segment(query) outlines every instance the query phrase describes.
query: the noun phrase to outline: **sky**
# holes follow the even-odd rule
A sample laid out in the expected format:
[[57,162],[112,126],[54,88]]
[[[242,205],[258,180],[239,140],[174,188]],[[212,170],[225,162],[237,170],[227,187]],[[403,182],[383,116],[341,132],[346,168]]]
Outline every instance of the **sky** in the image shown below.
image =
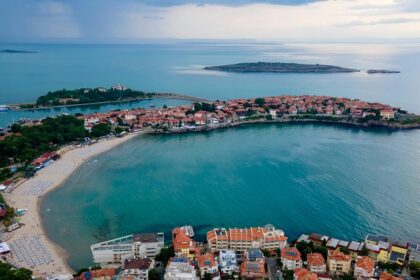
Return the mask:
[[87,0],[0,0],[0,42],[35,42],[58,41],[103,42],[127,42],[148,39],[201,39],[232,40],[241,39],[279,41],[337,41],[362,40],[371,41],[376,39],[393,40],[420,40],[420,0],[245,0]]

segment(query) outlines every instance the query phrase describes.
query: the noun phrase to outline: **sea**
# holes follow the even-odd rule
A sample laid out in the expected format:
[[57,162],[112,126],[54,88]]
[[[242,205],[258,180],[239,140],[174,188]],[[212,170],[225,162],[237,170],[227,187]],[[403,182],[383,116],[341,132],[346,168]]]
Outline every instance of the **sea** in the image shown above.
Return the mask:
[[[94,243],[133,233],[162,231],[168,234],[173,227],[188,224],[194,225],[198,239],[204,240],[207,229],[214,227],[262,226],[269,223],[283,229],[291,242],[302,233],[316,232],[346,240],[361,240],[369,233],[384,234],[400,240],[420,242],[420,130],[394,132],[378,129],[363,129],[330,125],[303,124],[299,125],[257,125],[196,134],[148,136],[137,137],[110,151],[92,158],[65,182],[63,186],[48,194],[40,206],[48,236],[69,252],[69,265],[75,268],[88,266],[92,260],[89,246]],[[33,51],[37,53],[0,53],[0,104],[34,102],[38,96],[54,90],[104,86],[109,87],[118,83],[143,91],[181,93],[213,100],[288,94],[332,95],[386,103],[420,114],[420,43],[391,44],[329,43],[294,44],[254,43],[196,43],[177,42],[122,45],[34,44],[0,44],[0,48]],[[203,66],[260,61],[311,63],[327,64],[363,70],[357,73],[323,74],[271,74],[267,73],[241,74],[204,71]],[[189,103],[181,100],[148,100],[131,103],[0,113],[0,126],[5,126],[21,118],[38,118],[64,113],[91,112]],[[400,70],[401,74],[366,74],[367,69]]]

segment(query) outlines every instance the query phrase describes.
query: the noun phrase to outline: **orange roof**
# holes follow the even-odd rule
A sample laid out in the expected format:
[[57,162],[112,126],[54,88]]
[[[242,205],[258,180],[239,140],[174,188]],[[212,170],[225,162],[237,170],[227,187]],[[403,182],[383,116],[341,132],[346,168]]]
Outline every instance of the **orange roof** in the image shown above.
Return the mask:
[[338,250],[333,250],[335,251],[329,251],[328,258],[328,259],[338,261],[350,261],[351,259],[352,258],[348,255],[346,255]]
[[185,231],[180,228],[176,228],[172,231],[173,237],[174,235],[173,243],[175,251],[177,251],[181,249],[186,249],[195,246],[192,246],[192,240],[185,232]]
[[213,254],[207,253],[208,254],[198,256],[198,265],[200,268],[203,267],[211,267],[216,266],[216,262]]
[[368,272],[373,271],[375,265],[375,261],[371,258],[367,256],[365,256],[358,259],[357,259],[356,263],[356,267],[361,268]]
[[317,274],[311,272],[306,269],[302,268],[296,268],[294,273],[295,275],[295,279],[298,280],[317,280],[318,278]]
[[325,260],[322,254],[318,253],[314,253],[312,254],[308,254],[307,257],[307,261],[308,265],[315,266],[321,266],[325,264]]
[[301,255],[299,251],[295,248],[293,247],[289,247],[287,248],[283,248],[281,251],[281,257],[288,260],[300,261],[301,259]]
[[386,272],[382,272],[380,276],[379,280],[402,280],[402,278],[399,278],[392,275]]

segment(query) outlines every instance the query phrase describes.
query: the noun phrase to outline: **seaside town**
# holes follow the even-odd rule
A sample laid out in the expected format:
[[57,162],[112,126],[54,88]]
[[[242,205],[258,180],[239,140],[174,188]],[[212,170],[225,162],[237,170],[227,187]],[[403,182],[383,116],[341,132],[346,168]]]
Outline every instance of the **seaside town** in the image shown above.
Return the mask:
[[[239,278],[260,279],[310,280],[321,279],[419,279],[420,261],[420,244],[402,242],[382,236],[369,235],[362,241],[345,241],[317,234],[303,235],[296,241],[289,242],[283,231],[272,226],[237,229],[216,228],[207,233],[207,242],[194,242],[194,232],[191,226],[183,226],[172,231],[172,246],[167,246],[163,233],[131,235],[92,245],[93,266],[73,275],[66,262],[65,252],[46,237],[39,214],[39,201],[45,194],[58,186],[90,157],[110,149],[139,134],[198,132],[253,123],[280,123],[307,122],[332,123],[362,127],[380,127],[388,129],[409,129],[420,128],[420,120],[418,116],[388,105],[336,97],[303,95],[299,96],[278,96],[210,102],[195,102],[191,105],[156,108],[124,110],[73,116],[64,115],[40,120],[26,120],[12,126],[0,136],[2,182],[0,186],[0,256],[10,273],[25,273],[41,279],[78,279],[82,280],[95,279],[150,279],[235,279]],[[30,147],[23,143],[33,143]]]
[[314,121],[335,122],[363,126],[373,126],[393,128],[415,128],[420,127],[420,121],[418,116],[388,105],[377,103],[372,103],[344,98],[338,98],[326,96],[314,96],[305,95],[301,96],[275,96],[262,98],[240,99],[225,101],[218,101],[209,103],[201,102],[195,103],[191,106],[179,106],[172,108],[150,109],[140,109],[91,114],[82,117],[88,130],[98,123],[107,123],[113,125],[124,125],[132,129],[152,128],[156,131],[173,132],[197,131],[222,127],[231,126],[248,122],[275,121],[280,122],[303,121]]

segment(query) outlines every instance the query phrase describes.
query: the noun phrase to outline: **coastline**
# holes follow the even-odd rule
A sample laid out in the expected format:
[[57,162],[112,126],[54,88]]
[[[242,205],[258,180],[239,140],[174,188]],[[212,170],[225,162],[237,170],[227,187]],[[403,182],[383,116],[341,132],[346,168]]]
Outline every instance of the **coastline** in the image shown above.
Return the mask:
[[195,102],[209,102],[206,99],[197,97],[190,96],[182,94],[172,93],[158,93],[154,96],[150,97],[144,97],[124,99],[123,100],[107,101],[95,102],[75,104],[69,104],[50,106],[46,106],[30,108],[20,108],[21,104],[12,104],[6,105],[10,108],[15,111],[24,111],[45,110],[57,108],[78,107],[91,106],[108,104],[112,104],[127,103],[140,101],[147,100],[160,99],[164,99],[185,100]]
[[[74,271],[69,266],[67,262],[68,254],[62,247],[54,242],[47,234],[43,223],[41,211],[41,206],[43,198],[51,191],[59,187],[85,163],[93,157],[110,150],[127,141],[137,136],[142,134],[142,132],[128,134],[124,137],[118,138],[104,139],[95,144],[81,147],[63,147],[62,155],[60,159],[49,166],[38,172],[36,176],[24,181],[16,186],[13,191],[4,195],[7,202],[14,208],[25,208],[29,210],[24,216],[20,217],[20,222],[25,225],[5,235],[4,241],[9,243],[18,242],[26,238],[33,239],[35,236],[51,255],[52,261],[50,262],[34,266],[18,259],[12,248],[13,257],[6,260],[17,267],[24,267],[32,270],[35,276],[43,277],[59,273],[62,274],[72,274]],[[49,185],[44,188],[33,187],[41,183]]]
[[[59,273],[73,273],[67,262],[68,256],[67,252],[59,245],[54,242],[47,234],[44,225],[41,210],[42,201],[49,192],[58,188],[67,180],[85,163],[93,157],[110,150],[127,141],[139,135],[150,134],[180,134],[204,132],[222,129],[239,127],[251,125],[277,124],[303,124],[336,125],[350,128],[369,129],[384,129],[390,131],[402,131],[411,129],[420,128],[420,126],[405,128],[392,127],[377,125],[356,123],[349,121],[334,121],[307,119],[277,119],[273,120],[259,119],[252,120],[243,120],[233,123],[215,124],[211,126],[200,126],[193,129],[174,129],[167,131],[147,130],[139,132],[134,132],[120,138],[115,137],[111,138],[103,139],[94,144],[82,147],[66,146],[59,151],[61,158],[49,166],[37,172],[36,176],[18,184],[11,193],[5,194],[5,198],[10,205],[15,208],[24,208],[28,209],[28,213],[21,217],[20,221],[24,226],[6,235],[5,241],[9,243],[25,237],[38,236],[51,254],[54,261],[50,263],[36,266],[31,266],[24,262],[19,261],[15,258],[7,260],[12,264],[18,267],[25,267],[33,270],[35,276],[44,276]],[[38,190],[33,186],[40,182],[49,183],[49,185],[41,190]]]

